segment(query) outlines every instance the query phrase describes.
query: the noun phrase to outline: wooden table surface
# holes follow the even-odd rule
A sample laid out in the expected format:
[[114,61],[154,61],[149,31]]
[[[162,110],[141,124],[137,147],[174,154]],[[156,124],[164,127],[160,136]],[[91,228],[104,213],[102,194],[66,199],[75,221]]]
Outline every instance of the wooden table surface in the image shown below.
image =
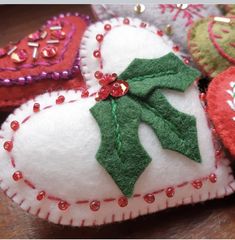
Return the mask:
[[[95,228],[76,228],[60,226],[43,221],[28,214],[22,210],[15,204],[10,201],[1,191],[0,194],[0,238],[235,238],[235,195],[226,198],[221,200],[215,200],[193,206],[186,206],[168,210],[147,216],[144,216],[134,220],[116,224]],[[91,10],[89,5],[41,5],[37,6],[27,5],[19,6],[0,6],[0,45],[4,45],[9,41],[19,39],[35,30],[48,18],[61,12],[76,11],[92,15]],[[7,117],[7,113],[0,113],[0,121],[2,122]]]

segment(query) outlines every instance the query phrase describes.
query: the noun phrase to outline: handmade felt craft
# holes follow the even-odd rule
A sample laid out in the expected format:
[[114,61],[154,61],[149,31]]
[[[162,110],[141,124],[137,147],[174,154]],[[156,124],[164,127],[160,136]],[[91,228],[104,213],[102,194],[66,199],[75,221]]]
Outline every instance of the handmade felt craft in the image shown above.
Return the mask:
[[79,49],[81,38],[89,22],[89,17],[81,15],[77,13],[73,14],[67,13],[69,14],[62,14],[47,21],[48,22],[37,31],[29,35],[20,41],[16,42],[11,42],[5,47],[0,49],[0,108],[17,106],[36,95],[50,91],[74,88],[79,89],[85,87],[80,72],[80,60],[78,51]]
[[188,43],[190,52],[194,60],[204,74],[210,77],[215,77],[219,73],[225,70],[229,67],[235,64],[235,32],[234,25],[235,17],[229,16],[225,17],[215,17],[202,19],[194,23],[188,33]]
[[[73,90],[47,93],[27,102],[11,114],[2,126],[0,133],[0,144],[3,148],[0,152],[0,165],[1,187],[8,196],[26,211],[39,217],[55,223],[77,226],[92,226],[127,220],[142,215],[181,205],[223,197],[233,192],[234,181],[228,161],[221,152],[217,155],[218,145],[213,145],[212,134],[198,96],[198,92],[193,83],[200,75],[198,71],[186,65],[175,55],[171,52],[171,47],[153,31],[149,31],[147,26],[143,28],[133,27],[137,20],[127,19],[128,26],[116,26],[117,20],[107,23],[99,23],[90,27],[85,33],[82,47],[83,71],[91,87],[85,96],[81,97],[81,92]],[[102,39],[102,46],[93,56],[93,40]],[[124,38],[122,32],[131,33]],[[130,59],[136,55],[143,59]],[[96,71],[102,62],[101,72]],[[127,50],[131,45],[133,53]]]
[[235,4],[224,4],[223,7],[223,9],[227,15],[235,15]]
[[215,130],[227,149],[228,149],[233,156],[235,156],[235,134],[234,130],[235,118],[235,107],[234,103],[235,91],[235,67],[230,67],[230,68],[216,76],[212,81],[209,86],[207,96],[208,112],[209,116],[212,121],[214,125]]
[[102,20],[120,16],[127,17],[137,17],[154,25],[160,29],[162,33],[168,35],[181,49],[184,54],[188,53],[187,44],[187,31],[189,27],[192,23],[198,19],[209,16],[214,16],[220,15],[219,9],[214,5],[206,4],[208,5],[198,4],[139,4],[135,5],[131,4],[125,4],[121,5],[115,4],[106,4],[101,5],[91,5],[98,19]]

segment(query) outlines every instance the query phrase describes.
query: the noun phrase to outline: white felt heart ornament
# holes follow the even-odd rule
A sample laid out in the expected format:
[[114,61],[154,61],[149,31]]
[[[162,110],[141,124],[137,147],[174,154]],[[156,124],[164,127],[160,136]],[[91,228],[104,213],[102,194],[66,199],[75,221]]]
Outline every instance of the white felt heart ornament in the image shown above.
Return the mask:
[[[211,133],[195,87],[191,86],[185,93],[181,93],[169,90],[163,91],[169,102],[180,111],[196,116],[197,121],[198,139],[202,163],[196,163],[179,153],[163,149],[152,129],[143,122],[140,126],[138,132],[141,143],[152,159],[150,163],[136,183],[132,198],[126,198],[110,176],[97,161],[95,156],[101,142],[100,130],[95,120],[89,110],[96,102],[94,97],[81,98],[79,91],[55,92],[39,96],[23,105],[7,118],[1,129],[0,138],[2,149],[0,153],[0,165],[1,187],[8,196],[25,210],[39,217],[55,223],[77,226],[91,226],[131,219],[141,215],[158,211],[183,204],[195,203],[209,199],[222,197],[233,192],[234,182],[228,160],[222,158],[217,162],[215,156],[215,150],[213,146]],[[64,103],[59,96],[65,96]],[[10,145],[8,141],[12,141],[12,150]]]
[[[114,18],[102,22],[98,22],[88,27],[84,34],[81,44],[80,56],[81,58],[81,71],[87,83],[91,88],[90,91],[97,90],[100,86],[96,80],[95,75],[96,72],[120,74],[131,62],[135,58],[158,58],[163,56],[170,52],[173,52],[178,55],[184,57],[180,52],[180,50],[167,36],[163,35],[161,31],[148,23],[136,18],[121,18]],[[187,58],[184,59],[187,63]]]

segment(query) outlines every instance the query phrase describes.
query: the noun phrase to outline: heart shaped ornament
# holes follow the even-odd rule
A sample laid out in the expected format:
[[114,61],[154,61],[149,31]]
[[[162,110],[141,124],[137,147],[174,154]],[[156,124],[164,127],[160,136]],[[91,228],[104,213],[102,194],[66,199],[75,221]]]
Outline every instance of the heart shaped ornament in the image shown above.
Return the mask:
[[206,76],[213,77],[235,64],[235,34],[234,25],[235,17],[229,16],[225,17],[220,17],[206,18],[195,22],[191,28],[188,33],[188,43],[190,52],[194,60],[201,70]]
[[[78,226],[93,226],[131,219],[168,208],[222,197],[232,193],[234,188],[234,181],[228,161],[224,156],[219,144],[213,138],[196,89],[192,83],[200,76],[199,72],[183,63],[176,55],[170,53],[158,58],[153,58],[152,52],[158,55],[157,49],[163,49],[164,45],[154,44],[151,49],[146,45],[145,59],[135,59],[130,62],[129,53],[125,54],[119,49],[115,51],[116,55],[108,58],[107,75],[103,75],[99,80],[101,87],[97,94],[92,94],[81,97],[81,92],[73,90],[47,93],[27,102],[11,114],[2,126],[0,133],[0,144],[2,148],[0,152],[0,165],[1,187],[8,196],[25,210],[39,217],[58,224]],[[86,72],[97,72],[97,57],[91,60]],[[96,78],[88,80],[93,89],[99,89]],[[146,38],[144,43],[154,41],[145,28]],[[117,59],[128,64],[122,71]],[[138,45],[133,51],[138,54],[139,49]],[[104,57],[103,51],[100,51],[100,56]],[[106,58],[102,58],[105,67]],[[119,41],[118,34],[115,41]],[[110,49],[111,56],[114,52]],[[122,59],[118,57],[120,52]],[[117,73],[112,75],[110,71]]]
[[77,89],[85,86],[80,73],[80,60],[78,51],[82,36],[89,22],[89,17],[81,15],[77,13],[73,14],[62,14],[49,20],[38,30],[19,41],[15,42],[11,42],[5,47],[0,49],[0,107],[12,107],[17,106],[36,95],[49,91],[73,88]]
[[235,67],[230,67],[229,69],[221,73],[214,78],[209,86],[207,96],[208,112],[209,116],[213,123],[216,131],[219,136],[224,144],[224,145],[230,152],[235,157],[235,148],[234,144],[235,140],[234,123],[235,125],[235,113],[234,115],[235,107],[234,103],[235,89],[235,81],[234,83],[235,75]]
[[103,4],[101,5],[92,5],[93,10],[96,15],[98,19],[102,20],[120,16],[127,17],[137,17],[152,24],[161,29],[163,33],[169,36],[176,44],[180,46],[181,50],[186,54],[188,53],[187,44],[187,37],[186,33],[189,27],[192,23],[198,19],[209,16],[216,16],[221,14],[219,10],[215,5],[209,4],[205,5],[201,4],[136,4],[138,5],[130,4]]

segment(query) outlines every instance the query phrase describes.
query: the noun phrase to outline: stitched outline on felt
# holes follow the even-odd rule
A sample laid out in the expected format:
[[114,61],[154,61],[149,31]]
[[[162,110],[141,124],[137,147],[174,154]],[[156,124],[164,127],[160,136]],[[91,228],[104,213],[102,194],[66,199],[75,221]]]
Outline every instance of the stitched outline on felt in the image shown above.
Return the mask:
[[[176,185],[172,185],[162,189],[159,189],[150,193],[150,194],[157,195],[163,193],[167,191],[167,189],[172,187],[176,189],[181,189],[189,184],[192,184],[194,181],[199,180],[203,182],[210,182],[209,177],[211,175],[207,175],[207,176],[197,179],[181,183]],[[90,201],[94,200],[93,199],[85,200],[79,200],[74,203],[69,203],[70,202],[62,199],[55,196],[51,196],[51,195],[47,193],[47,199],[49,200],[58,202],[59,201],[64,201],[68,202],[70,206],[71,205],[73,204],[78,205],[85,205],[83,204],[89,205]],[[41,111],[44,111],[56,106],[59,106],[56,104],[54,105],[48,105],[42,108],[40,112],[38,113],[33,113],[24,118],[21,122],[21,124],[23,124],[27,123],[30,119],[32,115],[36,114],[40,114]],[[32,190],[35,191],[35,197],[41,189],[37,189],[37,188],[32,182],[27,179],[24,178],[22,179],[25,185],[26,186]],[[120,197],[109,197],[102,199],[97,199],[101,201],[100,202],[104,203],[117,202],[119,198]],[[9,158],[11,165],[13,169],[16,169],[16,162],[14,158],[11,153],[8,153]],[[139,194],[135,193],[132,198],[137,198],[147,196],[145,195],[149,193],[143,194]],[[66,104],[73,103],[78,101],[81,99],[75,99],[67,102],[65,102],[61,105]],[[17,131],[16,132],[12,131],[12,135],[11,139],[14,140],[14,135]],[[4,139],[4,137],[0,135],[0,139]],[[218,166],[216,162],[215,167],[216,170]],[[229,176],[233,173],[229,172],[228,174]],[[8,188],[4,191],[6,192],[10,189]],[[25,200],[25,198],[22,203],[18,205],[22,205]],[[13,198],[17,194],[13,194],[15,195],[10,198]],[[0,178],[0,182],[4,181]],[[230,185],[233,181],[232,182],[227,185],[230,186]],[[34,104],[37,101],[33,101]],[[213,174],[214,172],[210,173]],[[37,201],[36,198],[35,201]]]

